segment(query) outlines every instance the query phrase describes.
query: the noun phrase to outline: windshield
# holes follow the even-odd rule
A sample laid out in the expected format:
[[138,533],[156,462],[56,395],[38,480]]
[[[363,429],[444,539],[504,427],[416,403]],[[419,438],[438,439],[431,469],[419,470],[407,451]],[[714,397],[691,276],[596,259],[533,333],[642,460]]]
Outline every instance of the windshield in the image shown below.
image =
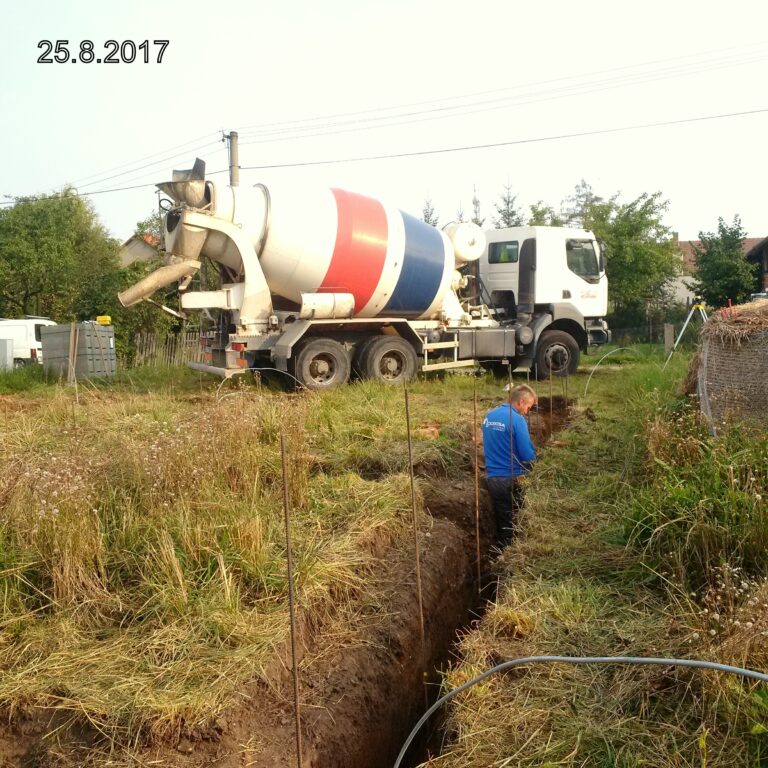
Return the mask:
[[570,270],[580,277],[590,282],[596,282],[600,277],[599,259],[592,240],[568,239],[566,242],[567,265]]

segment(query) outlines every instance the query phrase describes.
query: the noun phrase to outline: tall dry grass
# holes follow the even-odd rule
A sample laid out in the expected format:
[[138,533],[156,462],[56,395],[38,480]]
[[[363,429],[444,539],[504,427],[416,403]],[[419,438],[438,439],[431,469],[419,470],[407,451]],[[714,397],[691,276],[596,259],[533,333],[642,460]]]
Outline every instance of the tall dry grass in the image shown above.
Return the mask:
[[644,548],[662,570],[673,574],[676,581],[698,588],[713,582],[723,564],[746,569],[747,573],[763,575],[768,573],[768,474],[768,434],[734,422],[715,436],[709,434],[705,420],[694,402],[683,403],[656,414],[648,422],[645,432],[647,449],[643,481],[631,496],[626,527],[633,543]]
[[[88,722],[110,737],[129,741],[177,731],[181,726],[205,722],[227,705],[244,681],[259,678],[274,686],[270,671],[288,636],[287,596],[279,435],[286,434],[300,622],[316,632],[331,620],[351,624],[363,600],[376,602],[379,586],[367,582],[383,556],[403,545],[409,536],[410,496],[407,475],[365,479],[344,463],[320,460],[328,452],[329,432],[338,433],[321,397],[278,396],[256,389],[155,394],[84,387],[76,394],[63,388],[43,399],[14,403],[4,409],[0,453],[0,705],[8,713],[49,708],[68,714],[74,722]],[[357,415],[335,408],[351,443]]]

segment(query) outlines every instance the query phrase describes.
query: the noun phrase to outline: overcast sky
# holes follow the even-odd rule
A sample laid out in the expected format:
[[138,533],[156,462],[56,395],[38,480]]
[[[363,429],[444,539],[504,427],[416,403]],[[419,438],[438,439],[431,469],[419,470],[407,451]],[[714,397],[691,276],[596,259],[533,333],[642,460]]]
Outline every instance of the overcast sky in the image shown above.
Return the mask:
[[[717,218],[739,214],[750,236],[768,236],[765,166],[768,120],[768,2],[752,1],[537,2],[507,0],[354,2],[350,0],[206,3],[187,0],[112,2],[84,0],[30,0],[5,4],[0,27],[0,147],[0,196],[50,192],[69,182],[83,192],[147,185],[90,197],[104,225],[122,240],[157,206],[153,184],[170,178],[171,169],[190,167],[196,155],[206,160],[208,172],[224,171],[228,161],[221,131],[240,131],[240,165],[277,167],[241,171],[241,183],[320,183],[372,194],[420,217],[425,199],[430,197],[442,224],[454,219],[460,206],[469,218],[474,187],[489,222],[505,184],[510,184],[524,206],[542,199],[556,208],[583,177],[603,197],[619,192],[623,200],[659,190],[670,203],[666,223],[685,240],[717,228]],[[92,40],[97,57],[107,56],[106,40],[149,42],[150,62],[119,63],[37,63],[40,40],[68,40],[70,53],[79,54],[81,40]],[[161,63],[156,63],[159,39],[170,40]],[[387,159],[318,164],[314,162],[376,157]],[[670,125],[596,133],[657,123]],[[210,177],[225,184],[226,172]]]

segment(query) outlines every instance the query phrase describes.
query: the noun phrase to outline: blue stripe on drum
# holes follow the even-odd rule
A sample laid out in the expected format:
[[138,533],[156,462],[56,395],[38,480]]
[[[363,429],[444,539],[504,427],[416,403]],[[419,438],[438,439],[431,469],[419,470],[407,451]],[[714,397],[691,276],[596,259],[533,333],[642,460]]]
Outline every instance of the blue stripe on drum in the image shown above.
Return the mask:
[[381,314],[393,315],[410,318],[420,317],[434,301],[440,287],[444,271],[446,257],[443,240],[438,230],[408,214],[400,211],[403,220],[405,232],[405,249],[402,270],[392,295]]

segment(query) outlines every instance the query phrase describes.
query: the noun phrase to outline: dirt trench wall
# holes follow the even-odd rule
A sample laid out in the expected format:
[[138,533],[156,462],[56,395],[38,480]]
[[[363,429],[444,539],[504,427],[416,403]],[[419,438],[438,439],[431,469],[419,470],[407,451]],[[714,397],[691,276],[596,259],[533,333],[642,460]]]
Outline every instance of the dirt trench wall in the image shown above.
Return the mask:
[[392,607],[390,619],[382,634],[383,645],[354,650],[344,654],[333,674],[340,686],[331,681],[330,692],[344,698],[343,714],[330,708],[322,710],[308,729],[314,736],[315,749],[310,768],[386,768],[391,766],[414,723],[424,710],[427,697],[434,697],[440,685],[436,669],[449,654],[449,649],[455,641],[457,627],[463,626],[476,599],[476,586],[472,578],[472,556],[474,545],[470,537],[449,521],[437,519],[431,532],[429,548],[422,553],[422,591],[424,610],[424,643],[421,638],[415,573],[410,575]]

